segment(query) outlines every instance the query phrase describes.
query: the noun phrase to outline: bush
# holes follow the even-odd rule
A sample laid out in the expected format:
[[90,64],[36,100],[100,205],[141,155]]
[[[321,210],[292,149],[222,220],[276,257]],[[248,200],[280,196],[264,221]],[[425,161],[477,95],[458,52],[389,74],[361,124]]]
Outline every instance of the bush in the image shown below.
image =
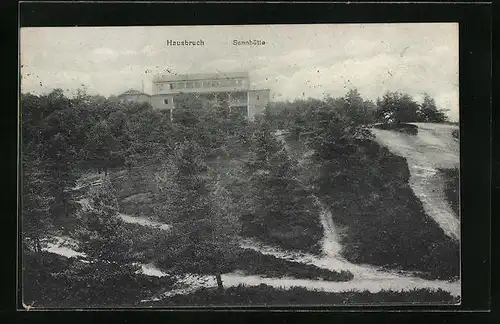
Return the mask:
[[254,287],[239,286],[228,288],[221,292],[215,289],[207,288],[203,288],[193,293],[185,295],[177,295],[158,301],[142,304],[145,306],[205,306],[215,305],[220,306],[287,306],[310,305],[327,305],[378,304],[390,303],[407,304],[411,304],[424,303],[429,304],[436,303],[455,304],[459,302],[459,299],[442,290],[433,291],[428,289],[422,289],[405,292],[386,290],[376,293],[372,293],[368,291],[358,292],[352,291],[337,293],[314,291],[310,291],[303,288],[296,287],[288,290],[273,288],[273,287],[262,284]]
[[459,185],[460,187],[459,171],[457,167],[452,169],[441,169],[439,170],[443,176],[445,180],[445,192],[446,198],[450,206],[455,213],[456,217],[459,217],[460,213],[459,196]]
[[418,127],[415,125],[403,123],[388,123],[384,124],[378,124],[374,125],[374,127],[379,129],[386,130],[392,130],[400,132],[411,135],[417,135],[418,133]]
[[[313,265],[304,264],[296,262],[280,259],[269,255],[265,255],[255,251],[249,250],[241,250],[231,267],[252,275],[260,275],[264,277],[272,277],[276,278],[285,277],[291,277],[299,279],[321,279],[327,281],[348,281],[354,277],[350,272],[344,271],[339,272],[326,270]],[[172,267],[171,261],[166,259],[160,259],[157,263],[159,267],[168,272]]]
[[319,223],[318,215],[310,217],[309,221],[305,221],[301,224],[295,226],[289,223],[287,224],[275,222],[273,223],[262,223],[253,221],[255,215],[246,215],[242,220],[242,235],[247,237],[256,238],[261,241],[286,249],[297,250],[318,255],[322,254],[321,244],[321,240],[323,236],[323,229]]
[[273,256],[261,254],[261,253],[250,250],[243,250],[240,254],[235,266],[246,273],[251,274],[257,274],[266,277],[273,277],[277,278],[282,277],[291,277],[301,279],[321,279],[327,281],[350,281],[353,277],[352,273],[345,271],[338,272],[326,270],[313,265],[289,261],[277,258]]
[[137,305],[142,298],[148,297],[162,289],[171,287],[174,281],[168,277],[159,278],[146,276],[128,271],[126,266],[102,263],[88,264],[73,258],[68,259],[48,252],[37,254],[24,254],[23,283],[23,301],[25,305],[31,305],[35,308],[54,308],[75,307],[79,308],[104,307],[124,307]]

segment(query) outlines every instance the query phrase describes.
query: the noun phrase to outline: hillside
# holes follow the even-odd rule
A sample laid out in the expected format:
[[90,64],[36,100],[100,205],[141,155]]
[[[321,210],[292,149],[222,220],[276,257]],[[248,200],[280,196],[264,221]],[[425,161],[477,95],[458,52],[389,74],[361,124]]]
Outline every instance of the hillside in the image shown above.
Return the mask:
[[393,153],[406,159],[410,172],[409,183],[416,196],[420,199],[427,215],[436,221],[446,234],[456,240],[460,240],[460,223],[458,217],[448,201],[445,191],[446,179],[440,170],[447,170],[459,168],[459,143],[452,133],[457,130],[459,126],[443,124],[421,123],[414,123],[418,128],[417,136],[387,130],[373,129],[377,141],[388,148]]
[[[256,289],[286,300],[295,298],[298,286],[310,291],[319,290],[339,295],[320,294],[313,298],[329,298],[334,303],[350,303],[350,293],[363,290],[362,301],[368,293],[389,300],[410,298],[449,301],[449,296],[435,291],[440,289],[455,297],[460,297],[459,236],[456,232],[458,217],[449,217],[458,207],[457,149],[453,145],[457,132],[444,126],[414,125],[409,132],[367,129],[366,119],[355,105],[375,106],[360,99],[356,92],[350,92],[346,98],[284,103],[286,112],[279,119],[268,111],[253,122],[216,107],[201,109],[195,98],[187,97],[173,119],[149,106],[84,96],[69,100],[59,91],[44,97],[28,95],[22,97],[25,148],[23,158],[23,255],[27,256],[23,280],[28,284],[26,302],[42,307],[49,305],[119,305],[189,294],[203,288],[217,287],[217,297],[240,285],[255,288],[235,290],[258,302],[268,300],[255,297]],[[108,292],[111,282],[116,289]],[[279,289],[267,289],[263,284]],[[200,295],[213,293],[205,290]]]

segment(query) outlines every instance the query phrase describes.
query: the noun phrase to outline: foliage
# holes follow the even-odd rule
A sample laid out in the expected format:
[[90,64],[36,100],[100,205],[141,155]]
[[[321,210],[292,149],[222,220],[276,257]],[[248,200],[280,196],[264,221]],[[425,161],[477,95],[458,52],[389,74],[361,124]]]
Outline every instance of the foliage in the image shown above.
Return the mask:
[[392,123],[411,122],[421,121],[418,113],[419,107],[418,103],[408,94],[397,92],[388,92],[381,98],[377,99],[377,107],[376,118],[381,121]]
[[96,263],[84,263],[74,258],[66,258],[47,252],[33,254],[29,253],[23,255],[24,266],[23,277],[23,304],[35,308],[51,308],[72,307],[76,308],[107,307],[117,307],[136,306],[141,299],[146,298],[160,290],[173,285],[173,279],[169,277],[158,278],[124,272],[120,265],[100,262]]
[[282,259],[250,250],[245,250],[240,252],[235,265],[236,268],[243,271],[248,274],[257,274],[266,277],[272,277],[276,278],[285,277],[290,277],[294,278],[333,281],[349,281],[354,277],[349,271],[331,271],[320,268],[314,265],[295,262]]
[[378,124],[373,126],[376,128],[386,130],[392,130],[411,135],[417,135],[418,133],[418,126],[410,124],[405,123],[393,124],[395,123],[391,124]]
[[339,103],[340,109],[339,113],[347,118],[346,124],[351,125],[369,124],[369,123],[373,122],[373,119],[376,108],[375,104],[370,101],[363,100],[359,92],[356,88],[352,88],[354,89],[349,89],[345,96],[339,99]]
[[122,269],[126,272],[136,271],[133,266],[126,270],[126,266],[131,264],[135,261],[133,253],[133,244],[132,237],[128,236],[123,223],[117,216],[119,206],[116,197],[114,190],[108,178],[105,178],[102,185],[91,190],[90,198],[92,209],[81,215],[80,222],[80,226],[75,233],[75,237],[80,243],[80,250],[85,253],[92,262],[109,262],[122,265]]
[[286,290],[272,287],[264,284],[258,286],[250,287],[241,285],[236,287],[231,287],[226,289],[222,292],[207,288],[200,289],[190,294],[173,296],[162,300],[148,303],[144,306],[165,306],[204,305],[232,306],[243,305],[266,306],[273,305],[277,306],[302,305],[342,305],[384,303],[412,304],[417,303],[444,303],[455,304],[459,302],[459,299],[440,289],[435,291],[427,289],[416,289],[408,292],[404,292],[389,290],[383,290],[377,293],[373,293],[368,291],[352,291],[336,293],[306,290],[305,288],[295,287]]
[[170,252],[162,261],[163,265],[170,264],[173,272],[209,273],[216,276],[220,281],[220,274],[231,270],[232,260],[235,256],[238,245],[237,236],[239,232],[237,215],[233,211],[233,205],[227,192],[211,179],[208,174],[208,167],[204,161],[201,147],[195,142],[187,141],[180,144],[175,150],[175,162],[176,168],[174,179],[176,190],[173,191],[175,203],[172,207],[175,215],[175,229],[172,233],[169,243]]
[[375,116],[379,122],[390,123],[419,122],[446,123],[448,119],[445,113],[447,110],[439,109],[437,107],[435,101],[429,94],[425,93],[421,104],[418,104],[409,94],[398,92],[388,92],[381,98],[377,99],[377,108]]
[[29,250],[40,252],[42,248],[42,242],[47,235],[49,230],[52,226],[53,220],[50,211],[50,207],[53,201],[54,197],[50,194],[49,189],[48,177],[44,174],[44,170],[41,165],[41,161],[38,157],[25,154],[23,158],[22,196],[23,216],[22,220],[23,240],[25,247]]
[[266,241],[288,248],[297,248],[310,252],[319,253],[319,242],[322,236],[322,228],[318,218],[318,211],[310,194],[297,179],[296,163],[290,159],[284,145],[271,134],[268,120],[264,119],[260,123],[258,129],[254,135],[254,144],[247,164],[249,177],[251,209],[242,218],[244,227],[242,231],[244,235],[257,237]]
[[439,170],[445,179],[445,192],[446,198],[449,204],[455,213],[456,217],[458,218],[460,214],[460,206],[459,202],[460,198],[460,193],[459,186],[460,188],[459,168],[453,168],[451,169],[443,169]]
[[21,168],[23,176],[23,183],[21,189],[21,201],[23,205],[23,229],[25,233],[25,242],[29,247],[31,239],[38,251],[41,247],[40,242],[48,233],[54,223],[65,222],[76,209],[68,189],[75,185],[76,175],[72,172],[79,157],[83,127],[80,121],[80,115],[75,107],[74,102],[64,96],[62,90],[57,89],[47,95],[39,97],[29,94],[22,94],[21,99],[22,127]]
[[352,88],[342,97],[333,97],[329,95],[322,100],[310,98],[306,99],[297,99],[291,102],[274,102],[270,104],[270,113],[272,116],[272,127],[275,129],[286,129],[291,132],[294,139],[298,139],[299,134],[303,136],[308,134],[311,119],[317,119],[317,115],[319,111],[329,111],[336,112],[343,121],[346,126],[351,125],[368,124],[374,121],[377,106],[372,102],[368,100],[364,100],[359,92],[356,88]]
[[435,100],[429,94],[425,93],[422,104],[420,105],[419,114],[422,122],[426,122],[441,123],[447,122],[447,117],[444,110],[439,110],[436,105]]

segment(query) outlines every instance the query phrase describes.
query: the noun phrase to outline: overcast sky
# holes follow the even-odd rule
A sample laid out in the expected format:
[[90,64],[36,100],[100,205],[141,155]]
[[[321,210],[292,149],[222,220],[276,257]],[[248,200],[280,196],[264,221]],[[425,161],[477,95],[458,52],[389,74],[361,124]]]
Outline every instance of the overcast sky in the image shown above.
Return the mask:
[[[341,97],[350,87],[357,87],[364,98],[375,100],[387,91],[405,91],[419,100],[424,91],[436,98],[439,108],[449,109],[449,116],[454,120],[458,120],[458,24],[448,23],[431,24],[277,25],[243,26],[130,27],[21,28],[22,92],[46,93],[55,88],[63,88],[70,95],[78,88],[85,86],[89,93],[107,96],[120,93],[132,88],[140,90],[143,80],[145,93],[151,93],[151,80],[154,74],[171,72],[176,74],[245,71],[250,72],[252,86],[256,88],[270,88],[273,100],[290,100],[303,97],[321,98],[326,94]],[[167,40],[204,40],[204,46],[166,46]],[[233,45],[234,39],[241,40],[251,39],[265,41],[265,45],[257,46]]]

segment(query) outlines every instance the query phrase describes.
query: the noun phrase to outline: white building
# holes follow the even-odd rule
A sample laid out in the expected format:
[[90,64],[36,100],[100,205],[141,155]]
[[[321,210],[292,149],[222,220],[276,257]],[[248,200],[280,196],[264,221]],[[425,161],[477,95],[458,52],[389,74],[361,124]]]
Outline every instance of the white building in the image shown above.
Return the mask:
[[262,112],[270,100],[270,89],[250,89],[250,80],[248,72],[234,72],[232,73],[196,74],[176,75],[171,74],[156,76],[153,80],[153,87],[150,102],[154,109],[165,110],[170,110],[170,113],[176,107],[175,102],[175,96],[181,93],[195,93],[203,100],[215,105],[223,101],[227,102],[231,111],[237,110],[251,120],[253,120],[254,116]]

